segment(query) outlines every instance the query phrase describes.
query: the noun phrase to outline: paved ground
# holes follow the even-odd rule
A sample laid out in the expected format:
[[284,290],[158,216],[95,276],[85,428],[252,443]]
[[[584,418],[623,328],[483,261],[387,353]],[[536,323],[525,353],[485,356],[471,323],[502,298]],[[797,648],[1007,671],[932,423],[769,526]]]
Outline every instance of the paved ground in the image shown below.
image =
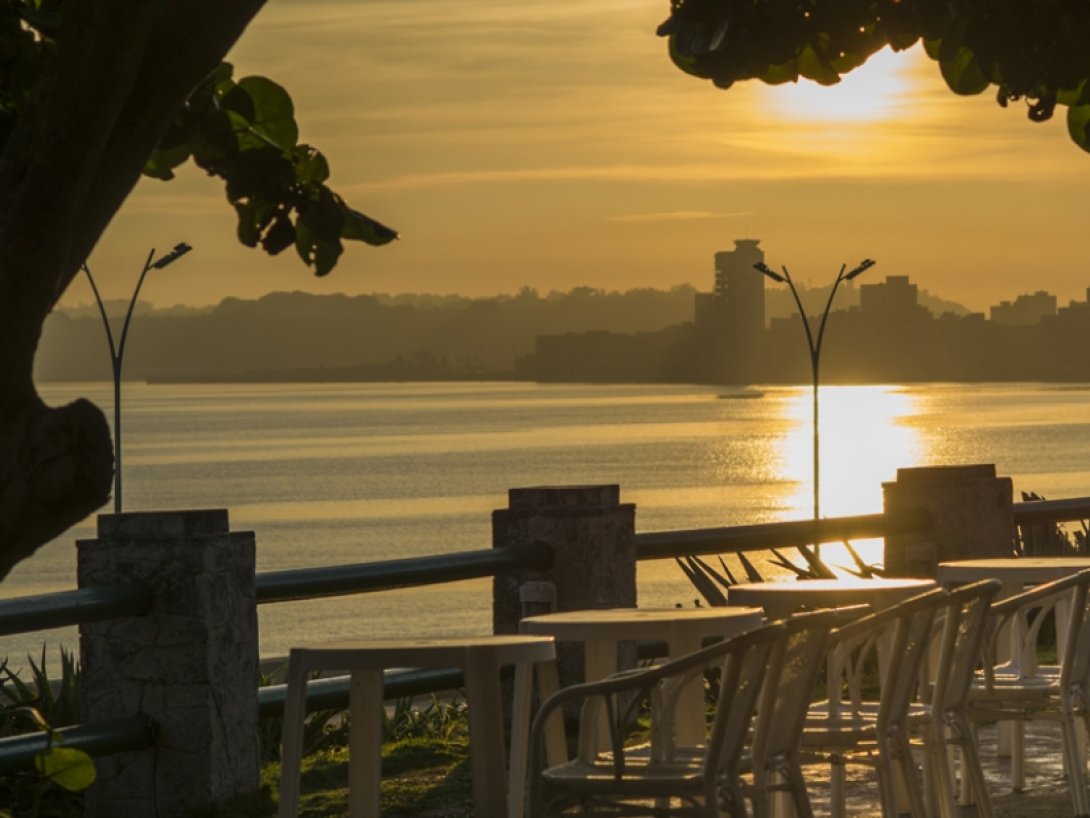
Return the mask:
[[[981,753],[996,818],[1066,818],[1074,814],[1070,793],[1063,775],[1059,725],[1038,722],[1027,725],[1026,746],[1026,789],[1019,793],[1012,792],[1009,759],[997,757],[995,750],[996,731],[994,727],[985,727],[980,734]],[[847,814],[850,818],[880,818],[876,787],[873,783],[873,774],[867,768],[857,767],[849,772],[850,781]],[[815,812],[819,816],[829,815],[827,767],[814,766],[806,768]],[[961,812],[968,818],[977,814],[974,807],[964,807]]]

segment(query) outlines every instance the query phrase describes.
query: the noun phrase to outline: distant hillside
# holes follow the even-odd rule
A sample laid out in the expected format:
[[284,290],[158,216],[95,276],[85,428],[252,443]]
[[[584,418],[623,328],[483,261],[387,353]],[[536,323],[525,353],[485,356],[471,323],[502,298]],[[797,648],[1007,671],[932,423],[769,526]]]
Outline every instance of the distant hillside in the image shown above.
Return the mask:
[[[276,379],[276,373],[357,373],[389,378],[401,370],[408,376],[492,376],[512,370],[515,360],[531,351],[537,335],[603,330],[620,333],[656,331],[692,319],[695,289],[684,285],[667,291],[648,289],[610,292],[584,287],[543,296],[528,287],[514,295],[485,298],[421,295],[320,296],[297,292],[275,292],[256,300],[227,299],[208,311],[142,310],[133,319],[124,364],[126,378],[148,380],[219,380]],[[36,377],[41,381],[110,379],[108,350],[98,312],[82,308],[76,313],[55,312],[47,321],[37,361]]]

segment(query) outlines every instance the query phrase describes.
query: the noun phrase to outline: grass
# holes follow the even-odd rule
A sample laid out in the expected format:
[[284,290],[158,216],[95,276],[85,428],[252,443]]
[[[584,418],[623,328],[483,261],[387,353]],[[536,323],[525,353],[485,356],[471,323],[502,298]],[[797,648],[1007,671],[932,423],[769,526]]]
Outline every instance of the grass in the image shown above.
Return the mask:
[[[421,737],[417,736],[384,743],[381,788],[381,807],[383,816],[414,816],[418,818],[470,818],[474,815],[467,745],[465,738]],[[304,757],[298,818],[343,818],[347,811],[348,749],[344,746],[332,746]],[[271,818],[276,815],[280,770],[279,762],[270,762],[263,767],[261,792],[200,813],[191,818]]]
[[[443,697],[398,700],[388,711],[384,731],[380,800],[383,816],[418,816],[422,818],[471,818],[474,814],[468,751],[468,722],[464,696],[450,693]],[[347,813],[349,753],[347,743],[349,728],[346,715],[331,713],[313,714],[308,721],[309,746],[316,748],[303,757],[298,818],[341,818]],[[271,759],[262,765],[262,791],[189,818],[271,818],[276,815],[280,772],[279,759]],[[270,724],[264,741],[273,746],[279,743],[279,724]]]

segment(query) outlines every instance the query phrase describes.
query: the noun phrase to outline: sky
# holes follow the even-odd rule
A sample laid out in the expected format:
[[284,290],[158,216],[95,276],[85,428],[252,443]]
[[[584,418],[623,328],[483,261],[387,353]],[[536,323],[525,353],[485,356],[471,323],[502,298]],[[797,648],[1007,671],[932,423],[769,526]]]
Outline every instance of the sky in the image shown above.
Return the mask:
[[[485,297],[533,287],[544,293],[583,285],[610,290],[712,285],[714,254],[741,238],[758,238],[771,267],[787,266],[797,281],[819,287],[832,282],[840,266],[873,257],[879,264],[857,283],[908,274],[921,288],[976,310],[1044,288],[1063,304],[1086,299],[1090,270],[1084,249],[1090,156],[1070,142],[1062,115],[1040,125],[1028,122],[1021,102],[1002,110],[990,92],[970,98],[953,96],[921,49],[879,53],[836,87],[742,83],[725,91],[676,69],[654,28],[669,14],[668,0],[474,0],[271,0],[229,55],[239,77],[258,73],[276,80],[292,92],[303,141],[322,149],[332,168],[331,186],[355,208],[399,230],[401,239],[380,249],[350,242],[335,271],[317,279],[291,249],[276,257],[239,245],[221,183],[189,165],[172,183],[142,179],[88,260],[104,298],[128,298],[150,250],[160,255],[183,240],[195,251],[147,279],[140,297],[158,306],[214,304],[227,297],[254,298],[278,289],[325,293],[456,293]],[[91,302],[90,287],[80,276],[65,295],[62,306]]]

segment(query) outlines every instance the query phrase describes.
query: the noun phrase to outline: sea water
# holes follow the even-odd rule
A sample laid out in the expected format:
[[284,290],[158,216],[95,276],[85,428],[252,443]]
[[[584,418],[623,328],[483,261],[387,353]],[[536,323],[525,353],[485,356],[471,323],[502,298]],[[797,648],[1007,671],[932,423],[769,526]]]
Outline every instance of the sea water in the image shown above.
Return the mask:
[[[813,401],[810,387],[723,388],[667,385],[568,385],[457,383],[150,385],[126,382],[122,395],[123,510],[227,508],[232,529],[256,532],[258,571],[355,563],[489,548],[491,510],[506,507],[509,487],[619,483],[622,502],[636,503],[636,531],[691,529],[809,518],[813,512]],[[1090,386],[1030,384],[823,386],[820,392],[820,515],[834,516],[882,511],[882,481],[894,480],[898,467],[994,462],[1000,475],[1013,477],[1015,492],[1032,491],[1053,499],[1090,496]],[[282,654],[293,644],[325,638],[483,633],[490,629],[490,581],[482,579],[426,587],[259,606],[262,655]],[[42,549],[0,584],[0,598],[75,588],[75,540],[94,536],[93,516]],[[672,560],[640,563],[638,573],[640,605],[691,604],[697,595]],[[74,628],[2,638],[0,656],[39,653],[42,644],[75,646]],[[89,396],[113,419],[111,384],[48,384],[41,389],[52,404]],[[868,559],[881,559],[878,543],[860,544]]]

